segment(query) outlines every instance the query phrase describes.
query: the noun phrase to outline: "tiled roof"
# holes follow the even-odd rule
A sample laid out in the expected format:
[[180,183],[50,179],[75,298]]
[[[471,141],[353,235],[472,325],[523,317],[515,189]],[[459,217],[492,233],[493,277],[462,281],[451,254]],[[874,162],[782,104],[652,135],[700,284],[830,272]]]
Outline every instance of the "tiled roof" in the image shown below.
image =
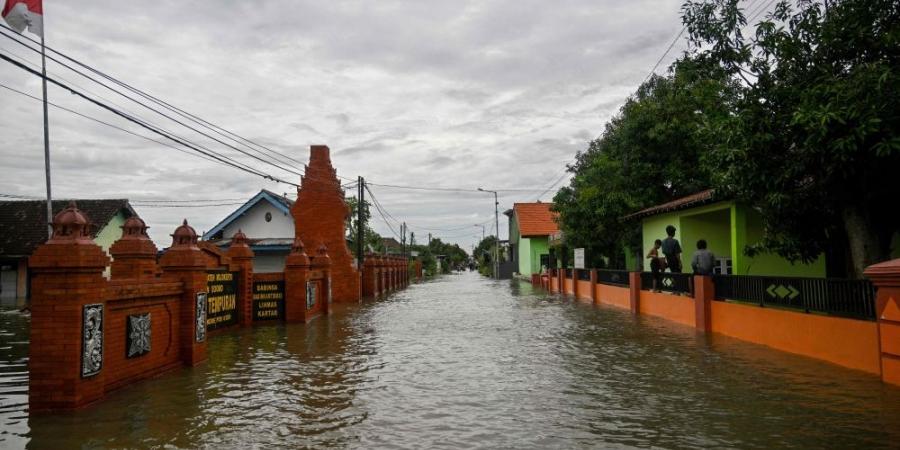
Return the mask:
[[714,189],[708,189],[703,191],[684,197],[665,203],[648,208],[629,215],[624,218],[628,219],[636,219],[684,209],[705,204],[714,200]]
[[402,245],[397,240],[392,237],[388,237],[386,238],[382,238],[382,243],[386,250],[387,249],[396,249],[402,247]]
[[[47,240],[47,232],[46,201],[0,201],[0,256],[28,256],[41,244]],[[75,199],[76,205],[84,214],[92,224],[91,230],[92,236],[96,236],[120,210],[126,210],[126,216],[134,215],[134,211],[126,199],[101,199],[79,200]],[[64,209],[73,200],[53,200],[53,207],[54,215]]]
[[536,203],[515,203],[513,207],[519,229],[519,233],[522,237],[543,236],[548,236],[559,231],[558,225],[556,221],[558,214],[550,210],[552,203],[546,203],[538,202]]

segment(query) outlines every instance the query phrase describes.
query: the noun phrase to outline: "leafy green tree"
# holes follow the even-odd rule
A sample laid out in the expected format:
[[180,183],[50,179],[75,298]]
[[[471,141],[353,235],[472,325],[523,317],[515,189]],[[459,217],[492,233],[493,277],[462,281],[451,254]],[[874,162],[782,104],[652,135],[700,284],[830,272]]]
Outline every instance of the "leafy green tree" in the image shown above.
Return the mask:
[[[350,210],[350,214],[347,218],[345,228],[347,232],[346,238],[352,253],[356,256],[357,248],[356,242],[358,235],[358,214],[357,214],[359,203],[357,197],[348,197],[345,200]],[[376,252],[384,251],[382,237],[369,226],[371,217],[370,210],[370,203],[364,200],[363,205],[364,237],[364,253],[369,247]]]
[[900,229],[900,215],[893,210],[900,193],[896,178],[900,163],[900,4],[895,0],[839,0],[787,2],[777,2],[773,12],[746,34],[747,22],[737,0],[687,1],[682,8],[695,60],[704,60],[740,83],[739,95],[724,99],[730,113],[706,124],[705,133],[719,136],[704,160],[718,193],[752,204],[762,213],[765,232],[762,240],[746,252],[773,251],[789,259],[809,262],[832,247],[848,243],[853,275],[860,276],[867,265],[890,258],[891,237]]
[[578,152],[575,163],[568,168],[574,175],[569,186],[562,188],[554,198],[554,208],[559,214],[559,222],[568,248],[585,247],[595,267],[603,267],[603,257],[608,258],[610,267],[625,268],[625,247],[634,252],[640,251],[640,224],[622,219],[630,213],[708,188],[711,177],[700,163],[716,137],[709,133],[699,133],[708,121],[715,121],[727,114],[721,99],[734,95],[734,87],[702,61],[686,59],[676,64],[669,76],[651,76],[625,103],[618,113],[606,126],[601,136],[593,141],[584,152]]

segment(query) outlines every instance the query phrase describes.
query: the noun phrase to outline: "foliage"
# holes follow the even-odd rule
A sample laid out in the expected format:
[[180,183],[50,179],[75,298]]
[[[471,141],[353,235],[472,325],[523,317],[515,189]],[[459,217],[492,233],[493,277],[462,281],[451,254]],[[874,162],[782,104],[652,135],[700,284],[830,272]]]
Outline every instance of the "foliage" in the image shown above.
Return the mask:
[[697,192],[710,186],[709,174],[700,164],[703,155],[711,146],[715,136],[698,132],[707,121],[715,120],[726,114],[721,99],[732,95],[734,88],[697,61],[685,60],[675,66],[671,74],[665,77],[654,76],[641,85],[636,93],[629,98],[619,112],[606,126],[602,135],[591,142],[587,150],[578,154],[575,163],[568,168],[574,175],[569,186],[562,188],[554,198],[554,209],[560,213],[559,220],[568,247],[586,247],[594,267],[603,267],[603,256],[607,257],[611,267],[624,268],[625,247],[637,252],[640,247],[640,225],[621,219],[638,210]]
[[441,272],[445,273],[453,269],[463,268],[468,260],[468,254],[460,247],[456,244],[443,243],[440,239],[435,238],[427,245],[411,245],[409,250],[418,252],[418,258],[423,262],[423,269],[428,277],[437,273],[437,266],[438,256],[443,256],[443,264],[441,268]]
[[[364,200],[363,205],[364,237],[364,252],[371,250],[379,253],[384,251],[382,237],[368,225],[371,219],[370,208],[370,203]],[[350,214],[347,218],[345,228],[348,231],[346,236],[348,245],[355,257],[357,250],[356,242],[358,234],[358,199],[355,197],[348,197],[345,200],[350,210]]]
[[765,231],[762,240],[748,252],[773,251],[792,260],[810,261],[847,238],[855,275],[859,276],[866,265],[889,258],[891,237],[900,227],[900,217],[891,208],[900,194],[900,186],[894,180],[900,161],[900,3],[893,0],[800,1],[795,9],[791,2],[779,1],[771,15],[757,25],[753,35],[744,36],[746,22],[737,0],[711,0],[699,2],[687,1],[682,10],[693,48],[693,59],[704,60],[740,82],[739,95],[726,99],[730,114],[707,123],[702,132],[719,137],[704,160],[718,193],[752,204],[762,213]]

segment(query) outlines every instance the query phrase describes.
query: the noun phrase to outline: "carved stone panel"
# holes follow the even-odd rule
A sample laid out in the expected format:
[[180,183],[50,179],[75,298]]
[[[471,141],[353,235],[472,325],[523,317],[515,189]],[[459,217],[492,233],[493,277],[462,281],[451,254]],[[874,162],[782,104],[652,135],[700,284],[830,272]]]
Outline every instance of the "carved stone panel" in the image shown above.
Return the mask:
[[196,342],[204,342],[206,337],[207,319],[206,306],[207,308],[207,293],[202,292],[197,293],[195,309],[196,313],[195,318],[195,334]]
[[127,358],[132,358],[140,356],[150,352],[151,348],[151,313],[132,315],[128,316],[126,335]]
[[81,376],[88,377],[98,374],[102,368],[103,358],[103,304],[88,304],[83,306],[82,343]]

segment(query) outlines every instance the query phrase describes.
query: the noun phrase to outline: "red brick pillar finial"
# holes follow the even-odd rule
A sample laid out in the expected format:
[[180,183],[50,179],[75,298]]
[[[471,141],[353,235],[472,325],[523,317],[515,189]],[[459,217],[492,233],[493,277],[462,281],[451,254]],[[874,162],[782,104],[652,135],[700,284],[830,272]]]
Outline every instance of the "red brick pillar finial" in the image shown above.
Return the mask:
[[249,245],[249,240],[240,228],[232,238],[230,246],[227,252],[227,256],[231,259],[232,265],[236,266],[238,273],[238,290],[237,307],[239,314],[239,321],[242,326],[248,326],[252,324],[253,268],[253,263],[254,253]]
[[291,253],[286,257],[285,264],[285,321],[291,323],[304,322],[306,319],[306,293],[310,267],[310,259],[305,252],[304,244],[300,238],[295,238],[292,245]]
[[90,237],[90,221],[73,203],[52,218],[52,238],[37,248],[29,259],[29,267],[33,273],[32,284],[30,341],[29,348],[29,410],[33,413],[57,409],[73,409],[99,399],[103,396],[105,379],[103,350],[105,311],[104,299],[107,282],[102,276],[110,258]]
[[131,278],[154,278],[157,272],[157,265],[156,261],[158,249],[149,237],[146,230],[149,228],[139,216],[132,216],[126,220],[122,226],[122,237],[110,246],[109,252],[113,259],[111,266],[111,275],[112,279]]
[[180,301],[179,316],[179,345],[182,361],[185,365],[194,366],[207,359],[207,341],[206,337],[207,319],[207,284],[206,261],[203,253],[197,245],[198,235],[186,220],[172,233],[173,243],[160,259],[164,277],[170,279],[182,282],[184,287]]

